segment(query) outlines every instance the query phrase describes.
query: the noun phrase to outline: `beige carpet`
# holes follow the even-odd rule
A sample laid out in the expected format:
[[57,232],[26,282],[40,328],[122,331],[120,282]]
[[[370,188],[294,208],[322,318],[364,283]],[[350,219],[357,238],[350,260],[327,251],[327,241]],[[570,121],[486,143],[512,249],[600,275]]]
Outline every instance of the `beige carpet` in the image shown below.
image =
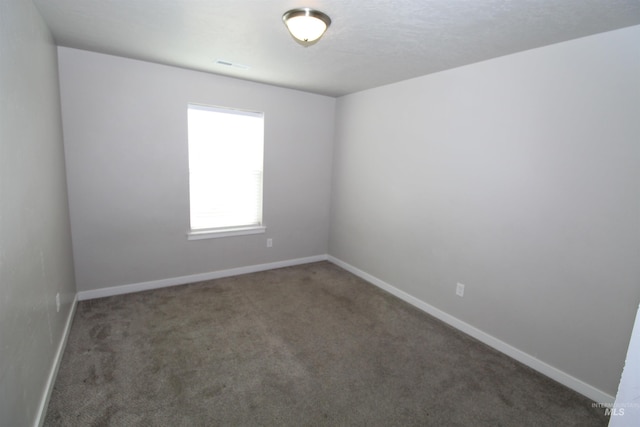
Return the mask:
[[259,425],[464,426],[602,426],[608,423],[601,409],[593,409],[589,400],[455,330],[330,263],[322,262],[152,291],[83,302],[79,304],[46,417],[45,426],[255,426]]

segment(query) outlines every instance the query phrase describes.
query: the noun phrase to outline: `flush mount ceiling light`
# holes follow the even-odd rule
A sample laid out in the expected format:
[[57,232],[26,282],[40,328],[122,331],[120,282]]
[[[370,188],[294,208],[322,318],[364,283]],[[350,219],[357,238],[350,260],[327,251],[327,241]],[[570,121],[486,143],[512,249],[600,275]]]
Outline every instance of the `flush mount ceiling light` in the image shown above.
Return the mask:
[[309,8],[299,8],[287,11],[282,18],[292,36],[304,44],[309,45],[317,41],[325,32],[331,23],[331,19],[325,13]]

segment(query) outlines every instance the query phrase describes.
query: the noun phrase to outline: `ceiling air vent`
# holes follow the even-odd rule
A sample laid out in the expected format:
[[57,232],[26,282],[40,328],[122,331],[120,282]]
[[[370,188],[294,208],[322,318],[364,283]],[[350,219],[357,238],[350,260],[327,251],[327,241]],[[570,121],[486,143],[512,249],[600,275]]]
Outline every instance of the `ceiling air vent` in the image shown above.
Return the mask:
[[214,61],[216,64],[239,69],[244,70],[248,70],[250,67],[246,65],[237,63],[234,63],[230,61],[219,59],[218,59]]

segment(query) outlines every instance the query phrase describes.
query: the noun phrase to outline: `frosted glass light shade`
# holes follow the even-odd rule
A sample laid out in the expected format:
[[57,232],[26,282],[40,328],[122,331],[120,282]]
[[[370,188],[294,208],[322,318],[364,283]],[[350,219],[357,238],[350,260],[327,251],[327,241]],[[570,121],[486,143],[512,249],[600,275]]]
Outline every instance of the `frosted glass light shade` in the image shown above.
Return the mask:
[[308,8],[292,9],[283,15],[283,20],[292,36],[304,43],[311,43],[319,39],[325,32],[331,22],[330,18],[325,13]]

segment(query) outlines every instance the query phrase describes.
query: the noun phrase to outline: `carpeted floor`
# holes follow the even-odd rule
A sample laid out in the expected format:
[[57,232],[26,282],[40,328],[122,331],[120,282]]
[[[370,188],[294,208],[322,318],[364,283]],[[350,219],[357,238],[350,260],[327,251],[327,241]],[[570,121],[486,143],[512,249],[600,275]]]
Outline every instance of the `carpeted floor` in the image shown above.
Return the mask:
[[82,302],[78,306],[44,424],[50,426],[256,426],[261,425],[460,426],[604,426],[608,422],[601,409],[594,409],[587,399],[444,324],[332,264],[322,262],[187,285]]

